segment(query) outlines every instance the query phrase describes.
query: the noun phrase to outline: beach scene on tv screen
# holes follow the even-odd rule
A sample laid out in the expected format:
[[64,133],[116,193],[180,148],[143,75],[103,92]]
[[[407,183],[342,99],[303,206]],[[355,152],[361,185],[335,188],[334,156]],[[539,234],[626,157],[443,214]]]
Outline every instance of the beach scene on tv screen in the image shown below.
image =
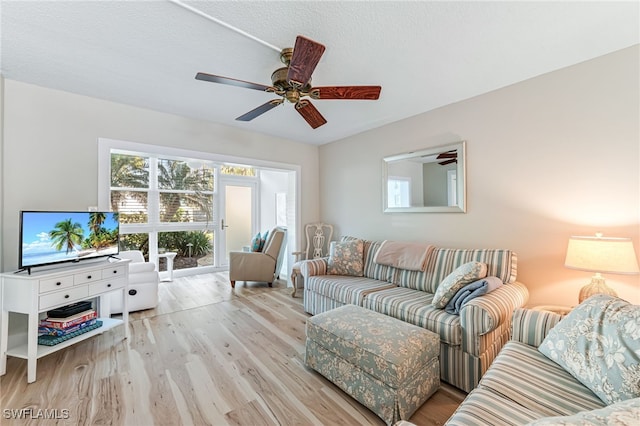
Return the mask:
[[24,267],[70,260],[75,260],[118,253],[118,213],[90,212],[23,212],[22,219],[22,266]]

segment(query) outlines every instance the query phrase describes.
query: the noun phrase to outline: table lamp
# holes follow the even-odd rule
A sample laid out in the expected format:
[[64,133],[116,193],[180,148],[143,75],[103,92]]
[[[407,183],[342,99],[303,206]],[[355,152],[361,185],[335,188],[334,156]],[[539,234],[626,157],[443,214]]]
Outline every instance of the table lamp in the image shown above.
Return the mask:
[[607,285],[601,273],[626,274],[636,274],[640,272],[632,241],[630,238],[617,238],[603,237],[601,233],[597,233],[595,237],[589,236],[572,236],[569,240],[565,262],[565,266],[572,269],[595,272],[590,282],[579,291],[579,303],[595,294],[606,294],[617,296],[616,292]]

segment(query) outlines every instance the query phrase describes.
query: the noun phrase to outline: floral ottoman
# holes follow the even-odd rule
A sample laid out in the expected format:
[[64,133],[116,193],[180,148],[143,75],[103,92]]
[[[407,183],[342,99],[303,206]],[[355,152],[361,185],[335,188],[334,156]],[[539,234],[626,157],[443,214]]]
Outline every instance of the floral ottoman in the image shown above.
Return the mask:
[[324,376],[354,398],[374,412],[388,424],[392,424],[401,419],[407,420],[438,388],[440,383],[439,348],[440,344],[438,335],[423,328],[353,305],[347,305],[313,316],[307,320],[305,363]]

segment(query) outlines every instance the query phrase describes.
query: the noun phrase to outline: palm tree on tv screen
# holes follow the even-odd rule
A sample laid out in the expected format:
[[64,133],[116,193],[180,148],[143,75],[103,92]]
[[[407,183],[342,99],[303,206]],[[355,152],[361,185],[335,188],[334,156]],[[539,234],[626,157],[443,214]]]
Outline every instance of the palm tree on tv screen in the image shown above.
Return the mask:
[[93,233],[97,234],[101,233],[102,225],[105,221],[106,217],[105,213],[99,212],[90,212],[89,215],[89,225],[88,223],[89,228]]
[[49,232],[49,236],[53,242],[53,246],[58,252],[65,248],[67,254],[75,248],[75,246],[80,245],[84,237],[84,231],[80,223],[72,223],[72,219],[70,218],[57,223],[56,222],[55,229]]

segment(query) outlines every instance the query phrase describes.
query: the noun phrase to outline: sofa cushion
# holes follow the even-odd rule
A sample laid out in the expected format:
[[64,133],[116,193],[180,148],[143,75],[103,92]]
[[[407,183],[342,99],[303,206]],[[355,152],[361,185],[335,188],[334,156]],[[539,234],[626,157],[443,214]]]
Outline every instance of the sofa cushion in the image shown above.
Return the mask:
[[[376,264],[373,260],[383,241],[373,241],[363,240],[364,244],[363,256],[364,266],[363,276],[378,280],[391,282],[391,278],[396,268],[385,265]],[[347,236],[343,236],[340,241],[347,241],[356,240],[356,237]]]
[[443,309],[459,290],[466,285],[472,282],[487,276],[487,265],[481,262],[474,261],[463,264],[453,271],[438,285],[432,301],[433,306],[439,309]]
[[362,306],[375,311],[430,330],[438,334],[442,342],[456,346],[461,344],[461,338],[462,334],[459,316],[449,314],[432,306],[431,302],[433,295],[428,293],[401,287],[395,287],[389,289],[377,291],[366,295]]
[[600,294],[591,297],[575,308],[552,329],[539,347],[541,352],[566,370],[608,404],[619,402],[626,399],[640,397],[640,307],[608,295]]
[[428,277],[433,273],[429,270],[425,271],[415,271],[396,269],[391,281],[400,286],[412,289],[434,293],[435,290],[429,289],[427,285],[428,281]]
[[393,287],[394,285],[389,283],[364,277],[360,277],[333,275],[321,275],[319,276],[311,276],[305,279],[305,292],[312,292],[323,295],[323,296],[337,301],[343,304],[353,304],[361,306],[365,295],[369,293]]
[[473,261],[481,262],[487,264],[487,275],[499,277],[506,284],[515,282],[517,273],[517,257],[516,253],[510,250],[500,249],[450,249],[438,248],[431,254],[427,270],[429,272],[427,276],[426,291],[435,293],[437,287],[442,280],[454,270],[458,267],[466,263]]
[[580,411],[600,408],[604,405],[600,399],[562,368],[544,356],[534,347],[519,342],[509,341],[502,349],[499,355],[493,362],[490,369],[484,374],[480,385],[504,396],[513,401],[514,405],[520,406],[537,413],[539,417],[567,415]]
[[363,276],[363,256],[364,244],[362,240],[349,240],[351,241],[336,242],[334,241],[330,243],[330,255],[328,260],[327,273],[331,275]]
[[573,425],[577,426],[596,425],[637,426],[640,422],[640,398],[633,398],[595,410],[587,411],[583,411],[570,416],[564,416],[548,417],[528,423],[526,426],[556,426],[561,425],[565,426]]

